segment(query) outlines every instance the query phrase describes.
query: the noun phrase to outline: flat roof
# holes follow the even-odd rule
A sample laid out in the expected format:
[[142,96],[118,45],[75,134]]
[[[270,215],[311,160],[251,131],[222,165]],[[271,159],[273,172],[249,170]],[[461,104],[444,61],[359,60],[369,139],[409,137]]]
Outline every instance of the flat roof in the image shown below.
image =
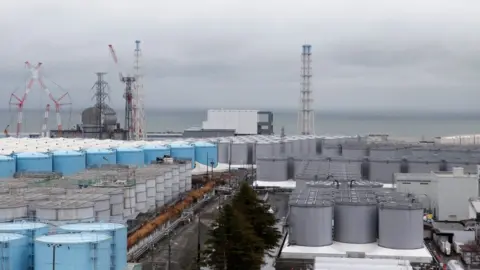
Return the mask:
[[[257,180],[253,182],[254,187],[255,186],[262,187],[273,187],[289,189],[295,189],[296,185],[296,181],[294,180],[280,181],[267,181]],[[389,189],[393,188],[397,188],[395,184],[383,184],[383,188]]]
[[[320,247],[311,247],[291,245],[290,246],[284,245],[281,251],[280,258],[289,259],[314,259],[317,257],[339,257],[343,258],[347,257],[347,253],[365,253],[365,258],[378,259],[395,259],[408,260],[412,263],[431,263],[432,259],[432,256],[426,247],[418,249],[405,250],[389,249],[378,246],[377,243],[361,244],[353,244],[334,242],[332,245]],[[285,242],[288,243],[288,235]]]

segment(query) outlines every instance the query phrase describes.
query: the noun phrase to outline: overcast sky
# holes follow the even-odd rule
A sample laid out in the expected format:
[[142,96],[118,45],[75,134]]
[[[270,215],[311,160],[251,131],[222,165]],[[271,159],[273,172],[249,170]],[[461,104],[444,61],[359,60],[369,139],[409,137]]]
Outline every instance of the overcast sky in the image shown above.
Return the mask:
[[[122,87],[108,50],[107,44],[115,45],[122,70],[130,73],[133,69],[133,52],[136,38],[142,41],[146,108],[189,108],[249,107],[254,109],[271,108],[294,108],[298,106],[300,83],[300,59],[301,47],[305,42],[312,45],[314,106],[318,110],[383,109],[476,110],[480,99],[480,1],[476,0],[281,0],[159,0],[18,0],[3,2],[0,11],[0,53],[1,107],[8,107],[9,93],[18,88],[21,95],[30,72],[24,68],[24,61],[43,62],[43,72],[46,82],[56,97],[62,93],[55,83],[68,90],[76,108],[91,104],[92,86],[96,79],[94,72],[101,71],[109,72],[107,79],[111,87],[111,103],[114,108],[123,106]],[[29,108],[43,108],[48,101],[36,84],[25,106]]]

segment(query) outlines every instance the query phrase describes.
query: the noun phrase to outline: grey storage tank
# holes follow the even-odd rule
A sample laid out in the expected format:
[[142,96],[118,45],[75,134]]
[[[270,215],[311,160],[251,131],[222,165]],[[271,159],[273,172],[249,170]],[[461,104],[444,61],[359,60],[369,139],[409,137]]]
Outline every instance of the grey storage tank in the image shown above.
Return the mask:
[[317,247],[330,245],[333,243],[332,238],[332,212],[333,202],[330,200],[319,195],[317,191],[311,191],[306,194],[293,195],[289,202],[290,209],[288,217],[289,229],[289,244],[292,245]]
[[257,158],[257,179],[263,181],[285,181],[289,179],[293,179],[295,174],[295,166],[293,158],[285,158],[282,157],[278,158]]
[[376,242],[377,234],[377,202],[375,196],[372,194],[360,192],[350,192],[339,192],[335,198],[334,217],[334,239],[339,242],[357,244],[363,244]]
[[423,247],[423,207],[421,203],[413,202],[400,202],[386,202],[379,205],[378,215],[379,221],[379,236],[378,245],[385,248],[396,249],[418,249]]

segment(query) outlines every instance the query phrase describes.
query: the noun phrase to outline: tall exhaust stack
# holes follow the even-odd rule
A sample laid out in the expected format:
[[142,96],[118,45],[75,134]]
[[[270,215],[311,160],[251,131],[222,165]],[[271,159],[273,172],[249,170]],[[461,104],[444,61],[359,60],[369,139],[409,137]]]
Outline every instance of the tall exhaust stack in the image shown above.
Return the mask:
[[313,101],[311,87],[312,68],[311,67],[311,45],[303,45],[302,48],[301,63],[302,61],[301,72],[301,81],[300,102],[300,106],[298,116],[298,120],[297,124],[299,133],[303,135],[312,135],[315,133],[314,118],[314,112],[312,106]]

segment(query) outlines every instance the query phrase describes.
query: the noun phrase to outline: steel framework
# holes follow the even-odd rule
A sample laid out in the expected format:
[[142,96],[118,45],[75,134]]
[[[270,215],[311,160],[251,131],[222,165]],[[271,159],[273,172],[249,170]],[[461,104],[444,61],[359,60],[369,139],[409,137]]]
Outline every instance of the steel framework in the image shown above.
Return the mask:
[[14,93],[12,93],[9,101],[10,105],[14,105],[17,106],[18,113],[17,122],[17,128],[16,132],[17,138],[20,134],[21,128],[23,121],[23,108],[28,95],[30,92],[35,81],[37,81],[48,97],[55,105],[57,125],[60,137],[62,130],[62,125],[60,112],[61,106],[67,105],[71,105],[71,101],[63,102],[61,101],[65,98],[69,98],[69,94],[70,93],[66,92],[57,99],[55,99],[50,91],[46,86],[42,77],[40,71],[42,64],[41,62],[34,66],[32,66],[29,61],[25,62],[26,67],[30,70],[31,74],[28,80],[24,94],[21,98]]
[[135,73],[134,96],[134,104],[135,140],[146,140],[146,116],[144,102],[143,76],[141,68],[142,52],[140,46],[140,40],[135,40],[136,46],[134,53],[134,69]]
[[300,106],[298,114],[298,129],[300,134],[305,135],[311,135],[315,133],[314,120],[314,112],[312,106],[313,101],[311,87],[312,68],[311,67],[311,45],[303,45],[302,49],[301,60],[302,64],[301,69],[301,79],[302,77],[300,96]]

